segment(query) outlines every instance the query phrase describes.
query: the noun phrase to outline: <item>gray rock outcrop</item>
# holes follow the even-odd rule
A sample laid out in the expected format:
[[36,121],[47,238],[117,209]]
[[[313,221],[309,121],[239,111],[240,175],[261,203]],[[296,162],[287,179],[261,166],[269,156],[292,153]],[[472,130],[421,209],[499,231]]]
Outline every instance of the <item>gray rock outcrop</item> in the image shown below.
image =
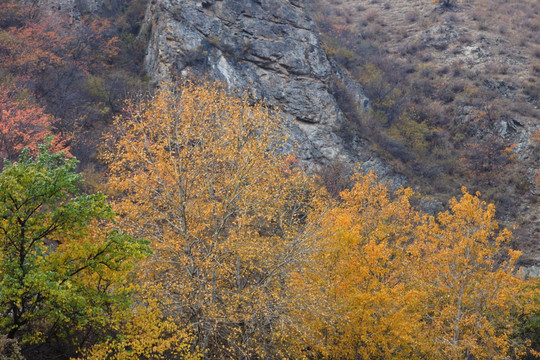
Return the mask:
[[[391,172],[380,159],[373,155],[359,138],[353,136],[351,141],[344,141],[344,135],[347,131],[348,123],[329,88],[332,78],[341,76],[328,59],[324,51],[313,22],[306,14],[300,0],[153,0],[147,11],[146,20],[151,26],[150,40],[145,61],[147,71],[154,83],[176,77],[206,77],[224,82],[231,90],[250,91],[255,98],[265,100],[269,105],[276,106],[291,120],[290,132],[294,141],[298,144],[297,154],[309,166],[321,166],[337,160],[350,164],[359,162],[383,176]],[[359,88],[355,88],[354,98],[360,107],[368,107],[368,101]]]

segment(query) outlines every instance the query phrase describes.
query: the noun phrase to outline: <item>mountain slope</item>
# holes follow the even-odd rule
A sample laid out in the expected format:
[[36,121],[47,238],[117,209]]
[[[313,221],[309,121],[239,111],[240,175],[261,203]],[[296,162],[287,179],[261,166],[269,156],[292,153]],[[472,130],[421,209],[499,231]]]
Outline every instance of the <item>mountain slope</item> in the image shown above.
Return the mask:
[[540,4],[536,1],[500,1],[490,0],[454,1],[454,6],[447,7],[426,0],[392,1],[313,0],[309,2],[309,9],[323,35],[328,51],[363,87],[378,113],[371,119],[359,116],[360,125],[371,129],[371,136],[382,155],[407,174],[413,186],[440,199],[456,195],[460,185],[483,193],[485,199],[497,204],[498,218],[507,226],[518,225],[514,230],[515,246],[525,252],[521,262],[538,275],[540,259],[540,210],[538,204],[540,189],[540,121],[539,103],[540,61]]

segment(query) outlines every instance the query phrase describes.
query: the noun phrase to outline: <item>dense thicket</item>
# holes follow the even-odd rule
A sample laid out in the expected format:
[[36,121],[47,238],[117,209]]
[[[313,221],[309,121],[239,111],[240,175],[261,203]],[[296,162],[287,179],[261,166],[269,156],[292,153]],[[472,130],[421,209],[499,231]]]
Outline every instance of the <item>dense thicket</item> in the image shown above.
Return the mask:
[[146,265],[142,281],[162,284],[160,294],[171,302],[167,313],[194,332],[193,346],[199,347],[207,358],[364,358],[501,359],[530,350],[527,342],[513,336],[517,318],[529,316],[535,307],[530,292],[518,274],[514,264],[520,253],[509,248],[510,231],[499,228],[494,218],[495,208],[463,189],[463,195],[449,203],[449,210],[431,217],[414,208],[408,200],[415,195],[409,188],[393,193],[376,181],[375,175],[354,175],[352,189],[343,191],[335,201],[308,179],[281,150],[284,143],[283,122],[262,105],[251,106],[247,97],[239,99],[227,94],[218,84],[186,84],[178,88],[165,84],[153,97],[131,105],[126,115],[117,119],[118,133],[112,136],[106,157],[111,171],[109,186],[115,196],[125,232],[150,239],[155,252]]
[[[4,124],[0,127],[0,150],[15,160],[20,147],[28,146],[35,149],[48,131],[54,133],[60,141],[64,141],[64,148],[69,145],[71,152],[87,165],[93,157],[101,132],[113,115],[119,113],[126,97],[144,86],[142,63],[145,40],[144,34],[140,34],[143,10],[142,0],[128,0],[122,8],[112,9],[101,17],[87,14],[75,19],[67,12],[52,12],[34,2],[3,0],[0,4],[0,102],[6,115],[0,114],[0,119],[11,122],[10,127],[14,130],[8,136],[3,128]],[[18,143],[13,145],[10,141],[17,136]]]

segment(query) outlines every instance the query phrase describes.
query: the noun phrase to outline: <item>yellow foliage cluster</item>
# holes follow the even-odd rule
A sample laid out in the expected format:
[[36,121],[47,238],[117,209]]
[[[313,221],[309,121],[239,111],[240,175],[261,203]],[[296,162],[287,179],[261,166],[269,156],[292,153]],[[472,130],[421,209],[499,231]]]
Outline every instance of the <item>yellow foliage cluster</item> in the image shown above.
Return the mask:
[[145,296],[145,301],[137,306],[130,313],[117,314],[113,321],[116,325],[116,330],[121,336],[107,340],[83,351],[83,357],[79,360],[101,360],[105,359],[114,360],[150,359],[154,360],[176,358],[187,360],[199,360],[203,357],[201,352],[191,346],[192,337],[188,330],[180,328],[172,319],[164,318],[161,305],[155,296]]
[[530,295],[523,290],[523,281],[516,275],[515,262],[521,253],[507,248],[511,233],[506,229],[498,231],[494,217],[495,209],[464,190],[460,200],[452,199],[449,210],[433,217],[414,210],[409,201],[413,195],[411,189],[404,189],[392,194],[378,182],[372,173],[364,176],[356,175],[354,187],[341,193],[342,202],[331,209],[320,224],[318,251],[291,279],[296,284],[300,338],[325,358],[358,359],[386,358],[405,359],[505,359],[510,352],[523,350],[512,346],[513,319],[519,312],[529,312],[523,307],[531,302]]
[[112,139],[116,147],[109,159],[111,172],[110,185],[113,191],[121,195],[115,207],[122,217],[125,231],[150,239],[155,253],[145,268],[145,281],[162,283],[165,296],[171,299],[170,314],[180,321],[190,324],[201,348],[213,347],[215,356],[223,358],[242,358],[265,357],[279,339],[276,321],[282,319],[287,301],[284,285],[287,269],[305,250],[305,238],[299,230],[304,227],[312,186],[302,173],[291,168],[289,158],[276,150],[285,145],[284,124],[262,104],[250,104],[249,97],[238,98],[230,95],[216,83],[207,87],[186,82],[179,90],[165,84],[150,101],[132,105],[129,115],[118,119],[121,137]]
[[365,176],[355,176],[355,187],[341,193],[342,203],[331,208],[320,222],[317,240],[319,250],[293,276],[292,281],[296,284],[298,317],[302,319],[298,331],[307,343],[326,358],[409,358],[415,354],[414,336],[419,334],[421,317],[420,304],[426,296],[415,287],[411,267],[418,261],[418,255],[406,250],[413,237],[414,226],[418,218],[408,202],[412,193],[409,189],[398,192],[396,200],[391,200],[389,190],[377,181],[373,173]]
[[[254,359],[258,358],[395,359],[502,359],[517,351],[512,336],[515,316],[530,313],[530,297],[514,269],[519,253],[509,249],[510,231],[498,229],[494,209],[463,189],[462,198],[451,200],[448,211],[432,216],[417,210],[410,204],[414,194],[409,188],[391,192],[371,174],[353,176],[354,187],[341,193],[339,200],[332,200],[312,180],[292,165],[295,161],[285,154],[285,124],[263,104],[253,104],[249,97],[234,97],[217,84],[200,85],[187,82],[178,88],[165,84],[151,99],[130,104],[126,115],[117,119],[118,133],[110,135],[110,150],[106,155],[111,172],[109,186],[115,197],[123,231],[151,240],[154,254],[144,263],[139,274],[143,282],[160,284],[159,296],[168,302],[163,313],[185,328],[179,348],[197,359],[199,347],[206,358]],[[169,319],[158,326],[152,310],[140,310],[148,325],[135,320],[126,333],[149,336],[143,343],[136,336],[127,335],[125,344],[107,343],[95,349],[97,355],[115,349],[145,349],[163,334],[172,334],[178,330]]]

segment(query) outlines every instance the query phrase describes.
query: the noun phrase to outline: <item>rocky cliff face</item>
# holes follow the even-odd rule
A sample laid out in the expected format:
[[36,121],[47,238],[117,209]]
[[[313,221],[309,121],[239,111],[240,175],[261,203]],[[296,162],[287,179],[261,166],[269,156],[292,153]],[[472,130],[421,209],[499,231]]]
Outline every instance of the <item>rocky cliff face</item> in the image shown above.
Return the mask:
[[[358,137],[344,142],[347,131],[347,121],[328,88],[332,78],[343,76],[334,68],[323,50],[313,22],[305,13],[300,0],[154,0],[149,6],[145,20],[152,26],[146,60],[147,71],[154,83],[174,77],[206,77],[224,82],[232,90],[249,91],[258,99],[262,99],[272,106],[277,106],[290,120],[292,137],[298,145],[297,155],[310,166],[324,165],[336,160],[348,163],[359,162],[383,175],[388,174],[389,170],[377,157],[370,153]],[[367,107],[369,102],[359,88],[350,87],[358,106]]]
[[[368,170],[373,170],[384,178],[390,178],[394,184],[401,184],[405,181],[371,151],[359,137],[348,131],[350,124],[339,107],[329,87],[335,79],[347,84],[348,98],[355,100],[358,107],[365,108],[369,106],[369,102],[359,86],[346,77],[327,57],[321,43],[314,23],[304,10],[301,0],[150,0],[146,12],[144,29],[149,29],[149,41],[145,62],[147,72],[155,86],[165,80],[183,78],[205,78],[225,83],[233,91],[249,91],[254,97],[280,109],[288,120],[291,138],[297,154],[307,167],[316,168],[339,161],[351,168],[358,162]],[[46,9],[67,14],[75,21],[88,14],[110,16],[129,3],[124,0],[39,0]]]

